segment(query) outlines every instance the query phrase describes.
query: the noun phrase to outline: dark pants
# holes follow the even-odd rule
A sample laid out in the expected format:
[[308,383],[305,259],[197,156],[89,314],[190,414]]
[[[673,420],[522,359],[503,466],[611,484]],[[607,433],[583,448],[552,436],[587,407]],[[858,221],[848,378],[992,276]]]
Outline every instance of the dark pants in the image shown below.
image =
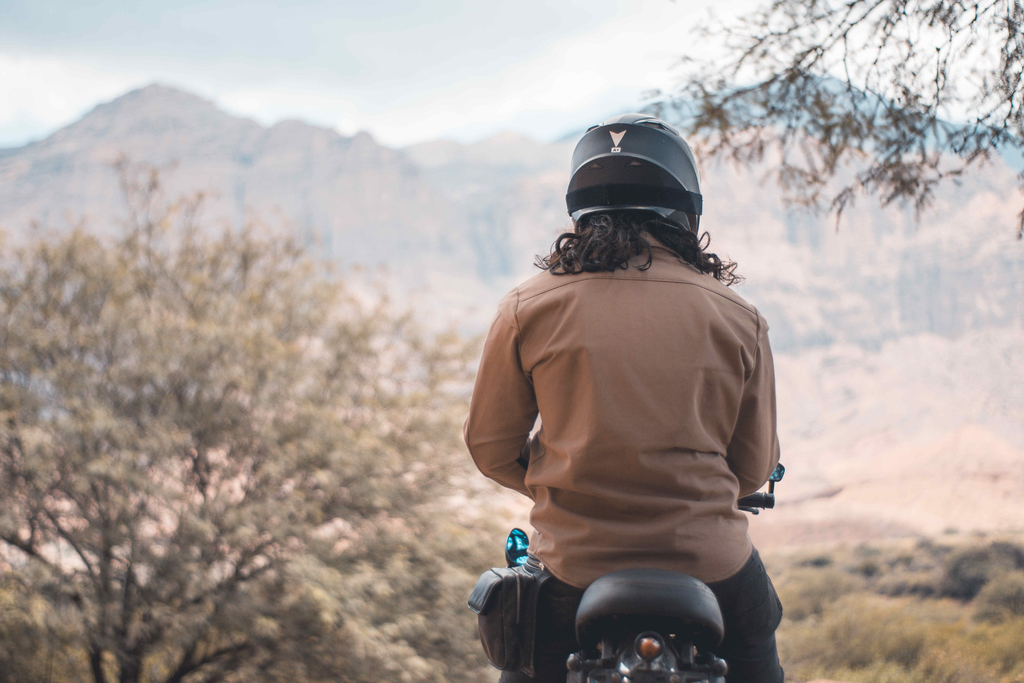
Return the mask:
[[[738,573],[722,581],[708,584],[716,596],[722,611],[726,631],[723,643],[714,652],[728,662],[727,683],[784,683],[784,674],[779,661],[774,632],[781,619],[782,607],[756,549],[750,559]],[[570,654],[579,650],[575,635],[575,615],[584,591],[551,577],[538,599],[537,638],[535,657],[535,678],[519,672],[502,672],[499,683],[565,683],[567,674],[566,661]]]

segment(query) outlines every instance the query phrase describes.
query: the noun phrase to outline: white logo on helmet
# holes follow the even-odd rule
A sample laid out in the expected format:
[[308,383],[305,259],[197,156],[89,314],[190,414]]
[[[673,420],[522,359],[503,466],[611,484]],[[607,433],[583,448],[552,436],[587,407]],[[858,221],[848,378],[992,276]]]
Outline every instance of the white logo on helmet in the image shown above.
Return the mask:
[[613,142],[613,146],[611,150],[612,153],[616,153],[621,152],[621,148],[619,145],[622,139],[627,132],[628,131],[624,130],[618,133],[610,131],[609,132]]

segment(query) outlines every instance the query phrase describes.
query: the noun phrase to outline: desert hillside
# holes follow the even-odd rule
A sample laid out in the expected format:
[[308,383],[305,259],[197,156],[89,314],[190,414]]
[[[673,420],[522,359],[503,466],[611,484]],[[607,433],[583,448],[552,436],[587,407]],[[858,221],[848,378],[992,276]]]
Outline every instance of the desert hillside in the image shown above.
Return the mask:
[[[1014,216],[1022,200],[1012,172],[998,160],[958,185],[949,185],[919,221],[902,208],[880,209],[873,199],[864,199],[835,227],[831,220],[786,211],[775,187],[761,181],[767,169],[704,168],[705,227],[713,236],[715,249],[737,261],[747,280],[739,289],[769,320],[778,376],[780,434],[789,475],[779,490],[780,507],[753,520],[752,533],[760,545],[771,545],[1024,527],[1024,243],[1013,239]],[[532,261],[568,224],[563,201],[571,143],[545,144],[506,133],[469,145],[440,141],[390,150],[363,133],[351,137],[293,120],[269,127],[225,113],[206,99],[156,84],[128,93],[39,142],[0,151],[0,225],[15,242],[35,222],[58,231],[81,222],[100,232],[116,232],[122,209],[117,178],[110,165],[119,155],[164,167],[167,196],[196,191],[210,192],[203,219],[213,229],[255,218],[275,229],[291,231],[353,278],[352,266],[365,265],[433,325],[455,324],[467,334],[484,330],[499,296],[533,272]],[[508,497],[512,518],[522,519],[523,505]]]

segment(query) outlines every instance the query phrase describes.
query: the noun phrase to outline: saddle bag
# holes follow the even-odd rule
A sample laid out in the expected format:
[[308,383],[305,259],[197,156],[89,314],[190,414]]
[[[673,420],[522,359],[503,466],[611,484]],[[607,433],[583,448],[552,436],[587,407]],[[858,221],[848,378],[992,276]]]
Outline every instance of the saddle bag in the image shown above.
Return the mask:
[[482,645],[489,662],[501,671],[522,671],[529,676],[534,676],[534,647],[536,639],[538,597],[542,587],[552,575],[531,557],[527,564],[508,568],[494,568],[483,573],[478,580],[469,599],[469,608],[478,615],[478,628]]

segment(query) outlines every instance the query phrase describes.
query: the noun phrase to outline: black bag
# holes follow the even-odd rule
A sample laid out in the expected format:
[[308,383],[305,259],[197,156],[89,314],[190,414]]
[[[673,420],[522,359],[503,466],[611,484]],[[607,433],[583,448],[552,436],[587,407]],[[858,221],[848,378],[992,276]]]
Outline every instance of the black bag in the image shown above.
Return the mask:
[[469,608],[478,615],[478,627],[482,645],[489,662],[495,667],[504,671],[522,671],[530,677],[534,674],[534,649],[536,634],[537,599],[543,585],[551,577],[550,573],[531,557],[527,564],[508,568],[494,568],[481,575],[469,599]]

